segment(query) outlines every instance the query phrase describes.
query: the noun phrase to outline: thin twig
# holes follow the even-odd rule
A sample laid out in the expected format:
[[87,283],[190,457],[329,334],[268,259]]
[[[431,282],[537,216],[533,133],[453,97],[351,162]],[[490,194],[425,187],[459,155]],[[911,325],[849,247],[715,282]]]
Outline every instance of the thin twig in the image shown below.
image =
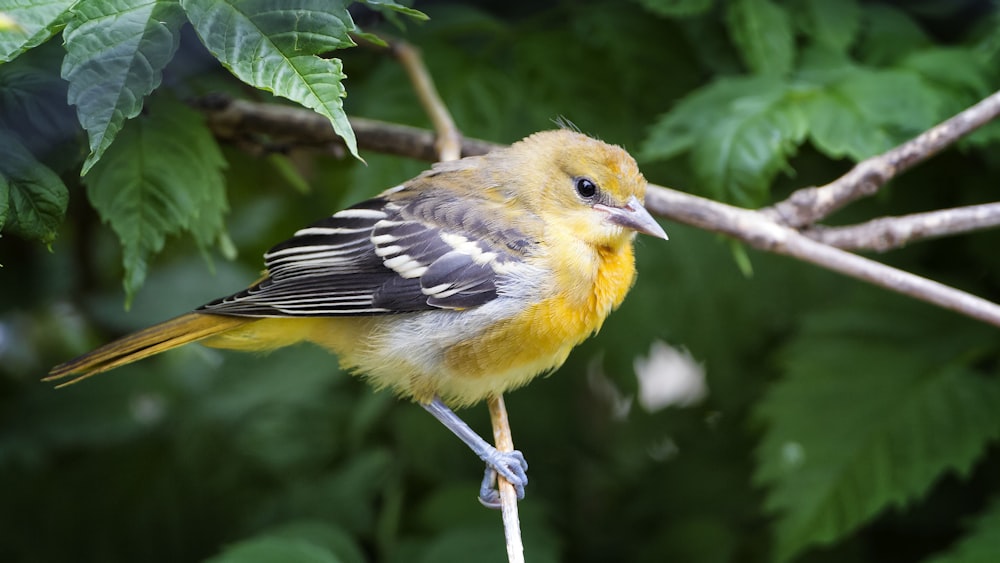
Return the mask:
[[[498,476],[497,482],[500,496],[502,517],[505,531],[508,559],[510,563],[524,563],[524,551],[520,531],[520,527],[517,503],[517,494],[514,486],[502,477]],[[512,436],[507,413],[502,395],[498,395],[489,399],[488,404],[494,435],[494,441],[497,449],[502,452],[509,452],[514,451]]]
[[884,217],[854,225],[833,227],[819,226],[803,231],[803,234],[819,242],[847,250],[873,250],[877,252],[884,252],[917,241],[996,227],[1000,226],[1000,203],[989,203],[900,216]]
[[800,189],[784,200],[761,211],[779,223],[795,228],[802,228],[813,224],[855,200],[875,194],[891,178],[938,153],[972,131],[1000,115],[1000,92],[997,92],[940,124],[935,126],[916,137],[884,153],[859,162],[846,174],[825,186]]
[[430,118],[437,135],[436,147],[442,161],[459,159],[461,152],[461,135],[444,103],[440,97],[417,49],[405,41],[396,40],[390,43],[390,49],[405,69],[415,89],[422,106]]
[[1000,326],[1000,305],[948,286],[812,240],[794,229],[778,224],[762,213],[728,205],[650,184],[647,189],[646,207],[653,214],[678,217],[677,210],[682,209],[683,221],[694,226],[733,237],[765,251],[794,257],[911,297],[928,302],[996,326]]

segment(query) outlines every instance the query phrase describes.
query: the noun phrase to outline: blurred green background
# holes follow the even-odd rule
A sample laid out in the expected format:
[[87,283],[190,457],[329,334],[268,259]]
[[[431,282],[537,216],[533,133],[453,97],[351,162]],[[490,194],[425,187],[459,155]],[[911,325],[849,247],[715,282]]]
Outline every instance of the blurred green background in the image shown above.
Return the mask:
[[[475,502],[481,466],[465,447],[421,410],[339,372],[335,358],[307,345],[259,356],[189,346],[59,391],[38,380],[51,366],[131,330],[152,324],[244,287],[258,276],[263,251],[299,227],[415,175],[428,164],[365,152],[366,163],[305,150],[259,156],[225,144],[226,228],[236,259],[177,235],[150,262],[146,279],[126,312],[120,242],[92,208],[78,174],[86,146],[58,73],[63,53],[59,36],[0,67],[0,124],[35,142],[29,147],[70,189],[69,211],[50,247],[4,231],[0,257],[0,561],[408,561],[506,561],[500,518]],[[528,561],[841,562],[1000,561],[1000,340],[996,329],[801,263],[732,245],[726,238],[668,223],[669,242],[638,239],[639,281],[621,309],[559,371],[507,397],[515,441],[531,464],[528,496],[520,505]],[[988,94],[1000,86],[1000,7],[981,0],[889,2],[640,0],[573,2],[417,2],[431,21],[397,27],[361,10],[353,12],[361,28],[401,36],[418,47],[464,135],[509,143],[565,117],[586,132],[633,151],[649,181],[743,205],[766,205],[798,188],[829,182],[862,158],[901,142]],[[835,224],[997,200],[1000,128],[989,127],[830,219]],[[1000,300],[1000,233],[987,231],[913,245],[877,258],[993,300]],[[356,48],[336,52],[345,62],[348,114],[429,127],[400,66],[379,49]],[[141,121],[211,91],[273,102],[268,95],[238,84],[205,50],[188,26]],[[49,120],[19,120],[15,91],[33,77]],[[486,408],[482,405],[460,412],[481,434],[490,432]],[[688,394],[655,395],[668,382],[685,383]]]

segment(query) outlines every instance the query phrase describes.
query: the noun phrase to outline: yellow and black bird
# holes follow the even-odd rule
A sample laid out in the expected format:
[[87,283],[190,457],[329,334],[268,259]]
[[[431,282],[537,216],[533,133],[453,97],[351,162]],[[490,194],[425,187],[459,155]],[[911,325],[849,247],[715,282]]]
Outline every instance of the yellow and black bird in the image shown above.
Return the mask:
[[563,363],[573,347],[597,331],[610,312],[620,304],[635,280],[633,241],[637,232],[665,239],[666,234],[642,205],[647,185],[633,158],[624,150],[568,129],[537,133],[492,153],[443,163],[374,198],[338,212],[303,229],[265,253],[266,275],[247,289],[209,303],[189,313],[122,338],[54,368],[47,379],[73,378],[70,383],[196,340],[213,347],[257,351],[274,349],[307,340],[335,352],[342,366],[365,376],[372,384],[417,401],[457,435],[488,465],[481,498],[487,505],[496,505],[495,492],[488,487],[491,469],[512,483],[523,498],[527,464],[520,452],[497,452],[448,408],[469,405],[520,386]]

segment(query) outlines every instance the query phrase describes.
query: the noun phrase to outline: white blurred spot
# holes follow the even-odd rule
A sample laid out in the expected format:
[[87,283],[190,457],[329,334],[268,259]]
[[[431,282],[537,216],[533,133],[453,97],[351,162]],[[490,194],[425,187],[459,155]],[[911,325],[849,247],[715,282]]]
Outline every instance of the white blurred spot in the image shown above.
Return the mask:
[[797,442],[787,442],[782,445],[780,454],[782,464],[787,468],[795,468],[801,465],[805,459],[805,451],[802,445]]
[[648,412],[654,412],[670,405],[689,406],[701,401],[708,393],[704,366],[696,361],[687,350],[672,347],[665,342],[657,340],[652,343],[648,357],[638,356],[634,361],[634,368],[638,379],[639,389],[638,403]]
[[152,425],[158,422],[164,418],[166,411],[166,406],[163,397],[157,394],[144,393],[134,396],[129,403],[129,408],[132,416],[137,422],[147,425]]

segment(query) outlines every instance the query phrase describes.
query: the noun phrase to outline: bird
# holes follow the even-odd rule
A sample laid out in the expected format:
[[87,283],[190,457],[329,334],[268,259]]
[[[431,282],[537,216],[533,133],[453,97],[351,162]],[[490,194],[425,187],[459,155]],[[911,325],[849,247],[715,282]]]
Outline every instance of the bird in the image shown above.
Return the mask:
[[60,387],[191,342],[218,348],[260,352],[308,341],[334,352],[343,368],[420,405],[452,431],[487,464],[479,499],[487,506],[498,507],[498,496],[491,484],[498,474],[514,485],[518,498],[523,500],[528,466],[521,451],[500,452],[477,434],[453,411],[505,393],[561,366],[573,348],[598,331],[609,314],[620,305],[636,279],[634,242],[637,232],[667,240],[667,234],[643,206],[647,182],[627,150],[565,127],[533,134],[509,146],[484,154],[435,164],[412,179],[299,230],[264,254],[265,274],[248,288],[205,304],[188,313],[121,338],[53,368],[44,380],[63,380]]

